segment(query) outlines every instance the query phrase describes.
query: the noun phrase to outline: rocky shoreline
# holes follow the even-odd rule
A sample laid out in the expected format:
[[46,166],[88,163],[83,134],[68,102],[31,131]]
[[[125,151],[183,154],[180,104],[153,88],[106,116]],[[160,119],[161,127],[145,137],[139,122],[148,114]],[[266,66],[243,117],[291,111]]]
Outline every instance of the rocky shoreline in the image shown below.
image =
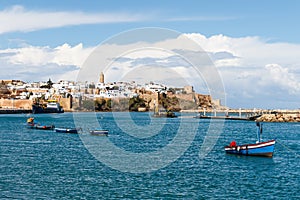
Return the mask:
[[300,122],[300,114],[289,114],[277,113],[275,114],[264,114],[258,118],[257,117],[256,121],[265,122]]

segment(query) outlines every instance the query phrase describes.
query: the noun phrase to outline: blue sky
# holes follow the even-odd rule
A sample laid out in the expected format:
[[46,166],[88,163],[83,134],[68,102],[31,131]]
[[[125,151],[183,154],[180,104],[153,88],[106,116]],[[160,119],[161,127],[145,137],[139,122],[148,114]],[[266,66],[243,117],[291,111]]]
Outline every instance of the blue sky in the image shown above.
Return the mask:
[[[300,72],[299,52],[300,48],[300,30],[298,26],[300,2],[291,0],[285,1],[258,0],[248,1],[244,0],[176,1],[94,1],[90,2],[69,0],[65,1],[0,1],[0,79],[22,79],[30,82],[34,76],[47,80],[49,76],[55,80],[62,78],[74,77],[82,65],[81,63],[95,47],[104,41],[124,31],[146,27],[158,27],[170,29],[180,32],[197,41],[212,58],[221,74],[227,94],[227,104],[232,107],[238,107],[299,108],[300,86],[299,80]],[[38,73],[45,70],[49,72],[47,76]],[[64,77],[59,75],[59,70],[64,73]]]
[[2,49],[6,40],[13,38],[23,39],[35,45],[58,45],[66,42],[70,44],[75,44],[81,42],[87,45],[95,45],[110,36],[129,29],[143,27],[161,27],[173,29],[182,32],[200,32],[207,36],[218,34],[222,34],[234,37],[253,36],[259,36],[267,39],[273,42],[279,41],[300,43],[299,37],[300,31],[297,27],[299,16],[300,1],[275,1],[269,0],[257,1],[233,0],[221,1],[217,0],[203,1],[152,1],[148,3],[141,1],[93,1],[90,3],[83,1],[28,1],[0,1],[0,9],[8,9],[15,5],[21,5],[27,10],[33,10],[43,12],[67,11],[71,12],[98,13],[128,13],[128,15],[138,15],[143,19],[127,23],[105,23],[68,26],[57,28],[44,29],[26,33],[14,32],[4,34],[1,38]]

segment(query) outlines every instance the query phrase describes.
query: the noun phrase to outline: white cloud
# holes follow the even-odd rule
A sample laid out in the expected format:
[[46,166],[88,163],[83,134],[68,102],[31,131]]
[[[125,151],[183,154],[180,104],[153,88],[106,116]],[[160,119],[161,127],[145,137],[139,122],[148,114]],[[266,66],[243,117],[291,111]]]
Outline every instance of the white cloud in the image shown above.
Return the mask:
[[[231,107],[243,107],[284,108],[288,107],[293,108],[299,107],[300,89],[300,45],[296,44],[282,43],[269,43],[258,37],[250,37],[232,38],[227,36],[219,35],[208,37],[196,33],[192,34],[184,34],[198,43],[207,53],[214,62],[222,77],[225,87],[227,95],[227,105]],[[169,39],[153,43],[141,42],[146,48],[136,49],[135,44],[126,44],[122,45],[112,44],[105,44],[104,52],[100,52],[99,56],[107,54],[110,59],[111,69],[106,75],[107,80],[113,81],[121,74],[128,77],[143,77],[142,71],[148,79],[154,80],[160,77],[158,73],[163,73],[170,74],[170,70],[178,74],[185,81],[200,87],[195,89],[199,92],[203,91],[203,81],[206,78],[212,79],[215,77],[203,77],[203,80],[199,80],[199,76],[194,73],[185,62],[179,60],[186,55],[193,58],[197,58],[201,60],[203,52],[192,52],[194,47],[182,41],[182,35],[177,38]],[[47,72],[46,79],[50,77],[57,80],[61,78],[66,79],[75,80],[77,72],[94,48],[84,48],[82,44],[71,46],[67,44],[62,45],[54,48],[46,47],[26,46],[21,48],[0,50],[1,79],[12,74],[19,75],[20,79],[30,77],[29,71],[36,75]],[[115,60],[109,52],[120,52],[120,57]],[[164,51],[163,46],[167,47],[174,50],[173,52],[168,51]],[[92,74],[96,81],[98,78],[98,71]],[[168,77],[167,75],[162,77],[169,81],[173,76]],[[100,70],[99,62],[93,70]],[[156,71],[149,68],[159,66]],[[148,46],[154,47],[148,50]],[[125,51],[132,48],[132,51]],[[133,69],[138,70],[134,73]],[[183,55],[179,58],[177,55]]]
[[[198,33],[193,33],[191,34],[184,34],[188,37],[192,39],[199,44],[202,48],[208,52],[226,52],[231,54],[236,57],[229,59],[233,62],[231,66],[249,67],[264,66],[271,63],[276,63],[282,65],[294,65],[295,63],[299,64],[300,49],[300,45],[296,44],[284,43],[269,43],[265,41],[258,37],[246,37],[234,38],[222,35],[215,35],[210,37],[206,37]],[[227,67],[231,65],[226,64]],[[223,65],[217,65],[221,67]]]
[[26,47],[11,49],[0,50],[0,54],[5,55],[0,57],[0,59],[4,60],[8,63],[15,65],[22,65],[39,66],[49,64],[66,65],[70,65],[81,66],[89,54],[92,52],[93,48],[83,48],[83,45],[81,43],[73,47],[67,44],[64,44],[60,46],[53,48],[46,46],[42,47],[36,46],[31,46],[27,45]]
[[295,95],[300,93],[300,84],[299,79],[296,78],[294,74],[290,72],[288,68],[284,68],[281,66],[277,64],[269,64],[265,66],[265,67],[268,72],[272,82],[285,89],[291,94]]
[[87,13],[81,12],[59,11],[43,11],[27,10],[21,6],[17,5],[10,8],[5,9],[0,12],[0,34],[9,32],[20,31],[24,32],[33,31],[41,29],[61,27],[66,26],[86,24],[112,23],[141,21],[145,16],[145,15],[142,16],[137,14],[127,13]]
[[[242,104],[249,104],[249,108],[254,106],[268,108],[283,108],[290,107],[295,108],[299,107],[300,89],[300,44],[295,44],[278,42],[276,43],[270,43],[258,37],[246,37],[234,38],[222,35],[215,35],[210,37],[206,37],[197,33],[185,34],[199,44],[203,49],[207,51],[222,75],[226,90],[228,102],[230,106]],[[215,54],[219,52],[223,52],[221,57],[216,57]]]
[[8,79],[10,78],[15,79],[30,80],[34,79],[38,80],[42,80],[49,77],[54,80],[65,79],[76,80],[76,74],[88,56],[93,50],[93,48],[84,48],[82,44],[80,44],[73,46],[66,44],[53,48],[46,46],[41,47],[39,46],[33,46],[27,45],[23,47],[19,48],[9,49],[0,50],[1,79]]

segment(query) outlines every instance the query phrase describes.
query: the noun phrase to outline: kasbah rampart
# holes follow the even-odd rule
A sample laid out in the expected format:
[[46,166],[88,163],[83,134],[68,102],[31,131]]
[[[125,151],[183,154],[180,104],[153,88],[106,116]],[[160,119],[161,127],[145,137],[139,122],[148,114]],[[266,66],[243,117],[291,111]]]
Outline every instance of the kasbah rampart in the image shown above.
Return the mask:
[[[124,99],[140,99],[136,106],[136,110],[129,111],[153,111],[158,104],[165,109],[174,111],[199,113],[204,112],[222,112],[227,114],[232,113],[249,113],[262,114],[256,121],[273,122],[300,122],[300,110],[274,110],[252,109],[231,109],[221,105],[220,99],[212,99],[210,95],[200,94],[196,93],[192,86],[185,86],[181,88],[173,88],[160,84],[151,82],[146,84],[141,85],[134,82],[122,82],[104,83],[104,74],[101,72],[98,83],[77,82],[69,81],[60,81],[54,84],[50,79],[46,82],[40,82],[28,83],[18,80],[0,80],[0,110],[31,110],[33,104],[40,103],[45,103],[50,100],[56,100],[67,112],[82,111],[91,111],[83,105],[87,102],[93,102],[92,105],[96,106],[95,102],[116,102],[118,103]],[[100,111],[114,111],[109,107]],[[128,103],[126,106],[128,112]]]

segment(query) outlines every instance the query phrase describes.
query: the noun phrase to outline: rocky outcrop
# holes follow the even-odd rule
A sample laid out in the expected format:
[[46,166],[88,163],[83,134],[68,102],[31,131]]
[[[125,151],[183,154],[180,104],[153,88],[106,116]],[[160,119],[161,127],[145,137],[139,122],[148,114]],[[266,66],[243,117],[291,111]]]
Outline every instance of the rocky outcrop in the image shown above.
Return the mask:
[[255,121],[268,122],[300,122],[300,114],[289,114],[278,113],[274,114],[264,114]]

